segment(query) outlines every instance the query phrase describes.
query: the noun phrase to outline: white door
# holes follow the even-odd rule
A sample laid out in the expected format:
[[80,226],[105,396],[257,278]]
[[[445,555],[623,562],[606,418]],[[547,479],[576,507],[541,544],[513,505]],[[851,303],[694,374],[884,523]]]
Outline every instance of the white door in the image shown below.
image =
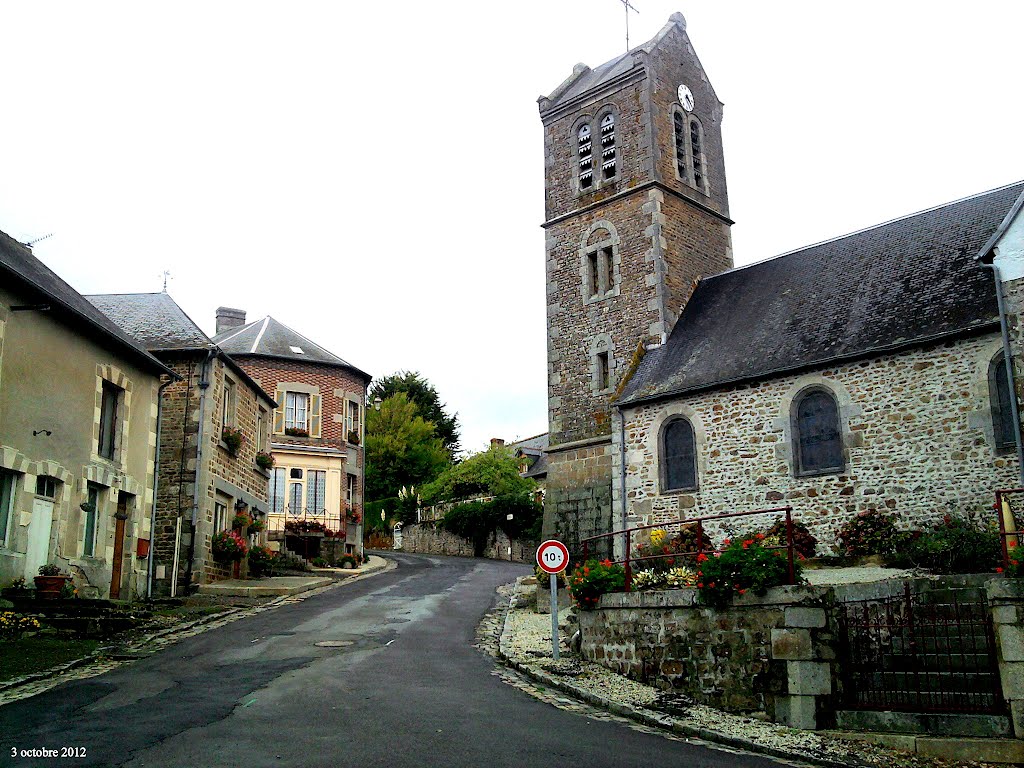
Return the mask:
[[38,574],[38,568],[49,561],[49,545],[54,506],[54,501],[38,498],[34,498],[33,503],[33,509],[28,534],[28,542],[25,563],[25,579],[30,582],[32,578]]

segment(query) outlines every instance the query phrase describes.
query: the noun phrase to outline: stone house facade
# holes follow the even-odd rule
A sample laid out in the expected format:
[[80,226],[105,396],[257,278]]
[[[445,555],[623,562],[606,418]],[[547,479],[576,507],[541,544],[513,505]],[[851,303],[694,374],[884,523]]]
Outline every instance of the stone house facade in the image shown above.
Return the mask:
[[[581,65],[550,95],[539,99],[545,146],[545,243],[548,332],[549,449],[544,533],[574,543],[584,536],[609,530],[613,504],[613,461],[611,400],[639,345],[662,342],[697,278],[732,267],[730,225],[721,136],[722,107],[690,43],[682,15],[676,13],[654,39],[593,70]],[[690,96],[687,110],[676,101],[683,87]]]
[[0,586],[22,577],[31,585],[40,565],[53,564],[72,576],[81,597],[130,599],[146,596],[153,508],[159,392],[174,374],[37,259],[28,248],[0,232]]
[[[276,403],[246,372],[208,337],[166,293],[98,295],[87,297],[95,306],[140,341],[180,377],[164,390],[161,418],[156,523],[153,541],[153,593],[172,596],[200,584],[231,576],[231,564],[215,561],[210,543],[214,534],[229,528],[237,508],[264,519],[268,511],[268,485],[270,473],[256,464],[256,453],[269,451],[269,427]],[[238,430],[243,439],[234,453],[223,438],[225,429]]]
[[[895,512],[905,525],[924,526],[950,512],[984,515],[997,488],[1024,486],[1019,419],[1021,356],[1019,315],[1024,294],[1024,226],[1019,217],[1024,184],[1009,185],[734,270],[721,135],[722,106],[693,51],[682,16],[675,13],[656,38],[593,70],[581,65],[553,94],[538,100],[545,131],[545,168],[549,423],[548,472],[544,535],[561,538],[573,548],[585,537],[635,524],[789,505],[829,550],[840,525],[858,512],[875,509]],[[1008,383],[1004,361],[1012,356],[1016,384]],[[1002,282],[998,295],[990,263]]]
[[269,316],[247,324],[242,310],[219,308],[216,340],[257,383],[273,394],[277,404],[270,421],[270,447],[275,463],[270,475],[268,530],[275,539],[282,535],[286,521],[312,520],[345,534],[347,552],[362,552],[365,455],[364,451],[366,395],[371,376]]

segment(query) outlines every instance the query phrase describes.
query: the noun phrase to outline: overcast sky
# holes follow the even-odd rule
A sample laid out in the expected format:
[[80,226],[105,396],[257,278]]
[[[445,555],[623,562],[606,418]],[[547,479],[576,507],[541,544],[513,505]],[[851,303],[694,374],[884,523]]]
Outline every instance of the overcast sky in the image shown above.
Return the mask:
[[[546,430],[542,133],[535,98],[554,89],[579,61],[594,67],[626,50],[620,0],[520,0],[514,3],[468,2],[63,2],[0,0],[0,97],[0,229],[24,241],[54,233],[34,253],[82,293],[159,292],[163,270],[172,272],[168,291],[209,334],[219,304],[246,309],[250,320],[270,314],[374,375],[415,369],[432,381],[462,422],[464,448],[480,450],[489,437],[523,438]],[[631,44],[647,41],[677,9],[724,107],[724,139],[736,263],[743,264],[1024,178],[1024,105],[1019,86],[1024,3],[989,0],[967,2],[837,2],[633,0]]]

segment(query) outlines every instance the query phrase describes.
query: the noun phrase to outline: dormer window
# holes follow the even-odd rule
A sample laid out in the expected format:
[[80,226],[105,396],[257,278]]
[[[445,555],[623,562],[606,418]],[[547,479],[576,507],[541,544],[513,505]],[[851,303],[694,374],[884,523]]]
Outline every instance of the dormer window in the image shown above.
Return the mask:
[[613,178],[616,174],[616,150],[615,119],[613,113],[608,113],[601,119],[601,167],[602,179],[607,180]]
[[591,187],[593,183],[593,153],[591,133],[589,124],[583,124],[578,131],[578,146],[579,184],[581,189],[587,189]]

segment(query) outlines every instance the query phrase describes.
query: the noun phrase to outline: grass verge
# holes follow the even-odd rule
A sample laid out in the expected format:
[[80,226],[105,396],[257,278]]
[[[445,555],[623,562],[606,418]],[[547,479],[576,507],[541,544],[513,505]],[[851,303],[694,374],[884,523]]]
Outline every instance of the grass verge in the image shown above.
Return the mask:
[[99,640],[79,640],[43,635],[36,635],[10,641],[0,641],[0,682],[42,671],[90,654],[99,646]]

